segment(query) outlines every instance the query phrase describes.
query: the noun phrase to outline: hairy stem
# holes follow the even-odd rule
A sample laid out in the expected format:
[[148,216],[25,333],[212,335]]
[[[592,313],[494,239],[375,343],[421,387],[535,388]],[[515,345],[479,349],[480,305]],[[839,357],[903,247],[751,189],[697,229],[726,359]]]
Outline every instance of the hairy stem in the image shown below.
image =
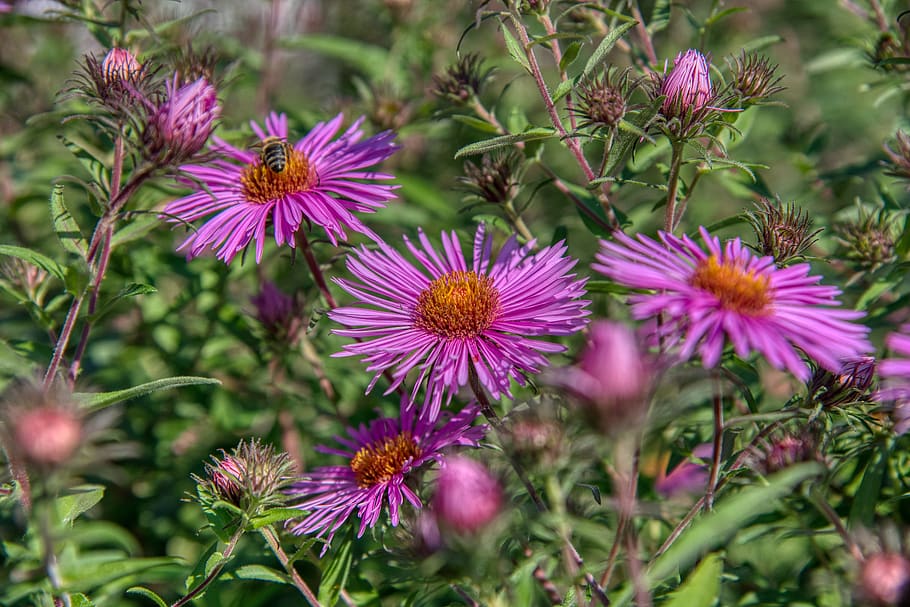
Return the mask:
[[708,483],[706,488],[705,501],[705,507],[709,510],[713,509],[714,498],[721,462],[721,456],[722,442],[724,430],[723,411],[723,401],[719,384],[719,381],[715,380],[715,391],[713,399],[713,418],[714,422],[713,435],[713,446],[712,461]]

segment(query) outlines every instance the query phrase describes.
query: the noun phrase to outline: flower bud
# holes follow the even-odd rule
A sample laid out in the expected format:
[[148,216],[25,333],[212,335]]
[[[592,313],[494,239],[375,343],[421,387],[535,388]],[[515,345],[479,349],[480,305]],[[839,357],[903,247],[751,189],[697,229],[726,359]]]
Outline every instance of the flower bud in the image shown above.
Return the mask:
[[103,60],[101,66],[101,73],[104,80],[108,85],[114,85],[125,82],[135,82],[142,70],[142,67],[133,55],[128,50],[120,48],[112,48],[107,54]]
[[231,503],[246,511],[251,516],[255,516],[265,509],[284,504],[287,499],[282,490],[293,481],[293,465],[288,455],[283,452],[276,452],[272,446],[261,444],[257,438],[249,441],[241,441],[229,455],[222,450],[222,458],[211,456],[212,462],[206,464],[207,479],[192,475],[196,482],[199,501],[205,505],[211,505],[214,501],[219,500]]
[[760,103],[784,89],[777,85],[783,77],[776,74],[777,66],[770,63],[768,59],[756,53],[747,53],[743,50],[739,57],[732,60],[732,90],[737,96],[741,105],[754,105]]
[[897,150],[888,145],[884,145],[884,149],[890,161],[887,165],[886,174],[906,180],[910,180],[910,135],[902,131],[898,131],[895,136]]
[[302,312],[300,304],[297,299],[284,293],[272,281],[262,281],[260,294],[252,297],[251,302],[256,308],[256,317],[262,325],[270,339],[277,341],[294,341],[296,334],[302,323]]
[[783,206],[779,200],[762,199],[760,203],[756,204],[757,210],[746,213],[745,218],[751,225],[758,241],[755,250],[763,255],[772,256],[780,268],[792,261],[800,259],[804,252],[816,241],[821,229],[812,230],[812,221],[809,215],[793,203]]
[[664,76],[660,84],[659,94],[665,97],[661,107],[661,112],[665,118],[670,119],[677,117],[682,117],[689,113],[696,113],[706,108],[713,97],[713,89],[710,77],[709,61],[707,57],[695,49],[690,49],[683,53],[679,53],[676,58],[672,70]]
[[483,59],[475,53],[467,53],[459,58],[458,64],[448,67],[443,75],[433,76],[435,87],[432,92],[437,96],[461,104],[467,103],[471,98],[479,95],[484,84],[492,72],[492,68],[484,71],[482,65]]
[[840,254],[845,258],[855,263],[863,270],[872,271],[895,259],[896,219],[882,208],[875,212],[860,211],[858,221],[836,224],[834,228],[841,248]]
[[201,150],[206,143],[220,114],[217,98],[217,91],[204,77],[178,87],[178,82],[176,77],[167,83],[165,99],[150,113],[143,138],[147,158],[161,165],[179,164],[190,159]]
[[562,370],[555,381],[569,390],[581,403],[595,423],[604,431],[611,431],[641,420],[645,414],[652,376],[651,371],[641,352],[633,332],[623,325],[607,321],[600,321],[592,324],[590,330],[589,343],[576,366]]
[[230,456],[225,455],[221,461],[213,457],[214,465],[206,464],[207,473],[218,496],[225,501],[239,506],[243,490],[242,480],[244,472],[239,462]]
[[498,205],[511,202],[518,195],[521,169],[519,165],[520,161],[518,155],[513,152],[508,154],[483,154],[480,166],[469,161],[464,164],[464,176],[457,179],[473,197],[488,203]]
[[13,422],[15,440],[20,451],[27,460],[40,465],[53,466],[66,462],[75,452],[81,442],[82,434],[81,421],[73,409],[48,403],[37,408],[20,412]]
[[831,408],[868,400],[868,393],[873,384],[876,362],[873,357],[861,357],[845,362],[840,372],[836,373],[820,367],[816,368],[808,385],[808,392],[810,399],[826,408]]
[[883,552],[869,556],[863,564],[859,578],[856,593],[859,604],[871,607],[910,607],[910,561],[900,554]]
[[456,456],[447,459],[439,475],[436,492],[433,501],[433,508],[440,524],[459,533],[473,533],[488,525],[498,514],[502,506],[502,491],[498,481],[489,473],[483,464],[466,457]]

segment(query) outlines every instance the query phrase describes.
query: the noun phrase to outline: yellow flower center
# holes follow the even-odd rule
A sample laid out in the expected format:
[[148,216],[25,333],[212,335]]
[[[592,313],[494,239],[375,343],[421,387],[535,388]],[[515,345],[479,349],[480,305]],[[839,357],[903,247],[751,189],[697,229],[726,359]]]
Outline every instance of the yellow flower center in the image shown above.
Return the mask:
[[405,464],[421,455],[421,450],[409,432],[404,432],[393,438],[386,438],[379,442],[368,445],[359,450],[352,459],[350,466],[355,475],[358,488],[368,488],[390,480],[395,475],[401,473]]
[[486,276],[479,276],[473,271],[452,271],[434,280],[420,295],[415,312],[415,326],[443,338],[452,339],[477,337],[490,327],[500,311],[499,291],[493,286],[493,280]]
[[241,182],[244,196],[249,202],[263,204],[275,201],[288,194],[303,192],[308,190],[318,182],[318,176],[311,168],[305,154],[288,145],[286,167],[282,172],[276,173],[263,163],[258,157],[242,171]]
[[716,296],[724,308],[743,314],[755,316],[764,314],[772,300],[768,277],[761,275],[756,275],[754,271],[747,271],[736,261],[720,261],[715,255],[697,267],[690,281],[690,285],[704,290]]

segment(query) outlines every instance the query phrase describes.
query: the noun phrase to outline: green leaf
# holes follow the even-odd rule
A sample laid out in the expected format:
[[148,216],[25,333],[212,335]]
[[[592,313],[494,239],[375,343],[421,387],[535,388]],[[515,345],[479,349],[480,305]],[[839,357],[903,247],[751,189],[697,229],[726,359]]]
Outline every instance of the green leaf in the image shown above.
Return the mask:
[[669,25],[671,14],[671,0],[657,0],[654,5],[651,15],[650,22],[647,27],[649,34],[653,35],[665,29]]
[[288,520],[292,518],[299,517],[303,514],[303,511],[297,508],[279,508],[270,509],[257,516],[253,517],[250,522],[252,529],[257,529],[278,522]]
[[113,581],[122,579],[153,568],[171,565],[179,565],[181,561],[175,558],[168,557],[124,559],[116,555],[101,559],[79,558],[65,564],[61,562],[61,575],[64,580],[64,588],[77,588],[82,589],[96,587]]
[[345,586],[353,561],[352,547],[354,542],[350,533],[340,542],[330,561],[325,568],[318,592],[318,602],[325,607],[331,607],[337,603],[341,591]]
[[748,11],[751,9],[744,7],[733,7],[721,11],[709,17],[704,23],[704,27],[709,27],[717,23],[723,19],[737,13]]
[[489,123],[476,117],[462,114],[457,114],[450,116],[454,121],[462,123],[481,131],[495,134],[499,132],[497,128]]
[[0,255],[12,256],[20,259],[48,272],[62,281],[66,280],[65,279],[66,272],[65,268],[52,259],[38,252],[26,248],[10,245],[0,245]]
[[257,580],[283,584],[291,584],[289,577],[284,573],[263,565],[255,564],[241,566],[230,575],[238,579]]
[[889,452],[888,446],[883,443],[879,443],[872,458],[866,466],[861,483],[854,496],[847,522],[848,528],[855,529],[862,527],[870,528],[875,519],[875,508],[878,501],[886,471],[888,466]]
[[102,305],[100,309],[95,312],[91,317],[92,321],[96,321],[109,311],[117,302],[125,298],[158,292],[154,286],[141,283],[129,283],[113,297]]
[[611,50],[617,41],[630,29],[635,26],[638,22],[633,20],[624,23],[618,26],[609,33],[600,43],[588,60],[582,73],[584,79],[590,78],[593,73]]
[[389,67],[392,63],[387,50],[378,46],[339,36],[324,34],[308,34],[297,37],[283,39],[281,45],[286,48],[300,48],[310,50],[339,60],[359,70],[373,79],[390,81],[391,84],[400,84],[400,75],[389,73]]
[[546,139],[556,136],[556,130],[552,128],[546,128],[539,127],[529,129],[521,133],[501,136],[473,143],[466,146],[457,151],[454,157],[456,159],[466,156],[480,154],[521,142]]
[[151,590],[140,586],[134,586],[126,590],[126,593],[139,595],[150,599],[160,607],[168,607],[168,604],[158,594]]
[[64,136],[58,135],[57,137],[76,157],[83,166],[88,172],[93,182],[106,188],[107,186],[107,170],[105,164],[97,156],[100,152],[90,150],[84,145],[71,140]]
[[671,594],[671,599],[662,605],[665,607],[710,607],[714,605],[720,592],[720,581],[723,570],[723,561],[718,553],[713,553],[705,557],[702,561],[681,586]]
[[570,93],[574,88],[576,81],[571,79],[560,82],[553,94],[553,99],[554,103],[558,101]]
[[88,249],[88,244],[77,223],[66,206],[63,191],[65,187],[61,184],[55,184],[50,200],[50,208],[54,230],[61,243],[66,250],[86,258]]
[[531,68],[524,51],[522,47],[505,26],[504,25],[501,29],[507,49],[513,60],[523,67],[527,72],[531,73]]
[[559,68],[561,72],[565,72],[577,58],[582,46],[581,42],[577,41],[573,41],[564,49],[562,58],[559,63]]
[[160,379],[122,390],[99,393],[74,393],[73,396],[78,403],[89,410],[98,410],[126,400],[134,398],[158,391],[192,385],[221,385],[220,379],[190,376],[177,376],[169,378]]
[[90,509],[99,502],[103,497],[105,488],[100,485],[82,485],[70,489],[71,493],[60,497],[55,500],[56,510],[59,518],[64,525],[72,525],[75,520],[82,514]]
[[70,603],[71,607],[94,607],[94,603],[85,595],[81,593],[74,593],[70,595]]
[[899,259],[904,259],[910,251],[910,214],[905,219],[902,233],[895,246],[895,252]]

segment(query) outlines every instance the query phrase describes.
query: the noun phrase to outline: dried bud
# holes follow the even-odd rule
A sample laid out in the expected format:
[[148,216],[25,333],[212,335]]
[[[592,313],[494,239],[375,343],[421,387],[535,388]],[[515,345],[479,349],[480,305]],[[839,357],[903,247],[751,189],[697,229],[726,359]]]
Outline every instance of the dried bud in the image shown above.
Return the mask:
[[850,404],[867,401],[869,397],[869,391],[873,384],[876,362],[873,357],[862,357],[846,362],[838,374],[817,366],[808,385],[808,392],[810,400],[827,408],[839,407]]
[[759,104],[784,89],[777,84],[782,80],[782,76],[776,75],[777,66],[770,63],[768,59],[756,53],[747,53],[743,50],[739,57],[733,59],[731,64],[732,76],[732,91],[738,98],[738,106]]
[[859,604],[871,607],[910,607],[910,561],[900,554],[883,552],[869,556],[863,564],[859,578],[856,593]]
[[69,463],[86,438],[81,412],[67,391],[58,387],[45,392],[40,386],[28,385],[12,389],[3,402],[2,429],[0,436],[13,457],[41,468],[54,468]]
[[708,58],[697,50],[690,49],[683,53],[679,53],[676,58],[672,70],[664,75],[660,83],[659,94],[665,97],[661,107],[661,113],[667,119],[682,118],[689,114],[697,114],[706,108],[713,99],[713,89],[710,77],[710,62]]
[[201,52],[191,48],[181,48],[173,58],[171,62],[181,84],[188,84],[202,78],[218,86],[219,82],[216,77],[215,70],[219,57],[213,48],[207,48]]
[[439,521],[442,526],[460,533],[473,533],[488,525],[498,514],[502,506],[503,495],[499,483],[480,462],[465,457],[457,456],[448,458],[440,472],[433,501],[433,508]]
[[[896,132],[897,150],[887,145],[883,147],[890,160],[886,170],[885,174],[897,177],[906,180],[910,180],[910,137],[902,131]],[[910,187],[910,182],[907,186]]]
[[816,241],[821,229],[812,230],[812,221],[809,214],[793,203],[782,206],[779,199],[775,202],[768,199],[763,199],[756,204],[757,210],[745,213],[746,219],[753,228],[758,242],[755,250],[763,255],[774,257],[776,264],[782,267],[793,261],[801,259],[804,252]]
[[222,500],[238,506],[251,516],[261,513],[263,509],[283,505],[287,499],[282,490],[293,481],[293,465],[288,455],[282,452],[276,452],[272,446],[261,444],[257,438],[246,442],[241,441],[229,456],[222,450],[222,458],[212,457],[212,463],[206,464],[207,480],[193,475],[197,485],[197,491],[201,504],[210,505],[216,500]]
[[469,161],[464,164],[465,177],[459,177],[458,182],[463,185],[463,189],[481,201],[497,205],[509,203],[517,196],[519,188],[522,170],[520,157],[513,151],[507,154],[483,154],[480,166]]
[[708,466],[705,462],[711,458],[713,453],[713,444],[704,442],[693,449],[692,456],[703,461],[699,462],[687,459],[678,464],[669,474],[659,474],[654,486],[656,492],[666,498],[684,494],[695,494],[704,492],[709,477]]
[[612,129],[616,128],[628,109],[626,101],[630,94],[629,76],[630,72],[627,68],[621,72],[614,84],[612,80],[612,70],[607,70],[601,77],[581,83],[577,89],[578,101],[577,111],[584,120],[578,127],[591,127],[597,129]]
[[448,67],[443,75],[433,76],[435,87],[432,92],[439,97],[453,101],[458,104],[466,104],[471,98],[479,95],[484,84],[492,72],[493,68],[483,71],[482,66],[482,58],[474,53],[469,53],[460,57],[457,64]]
[[167,91],[164,100],[151,112],[143,137],[146,157],[161,166],[180,164],[190,159],[202,149],[209,137],[220,114],[215,88],[204,78],[178,87],[177,76],[166,84]]
[[644,357],[633,332],[623,325],[605,320],[591,324],[589,342],[577,365],[553,375],[554,382],[566,388],[580,403],[594,423],[604,432],[613,432],[641,421],[646,413],[652,377],[650,366]]
[[268,338],[276,343],[294,343],[302,324],[302,307],[298,299],[282,292],[273,282],[267,280],[262,282],[259,295],[252,297],[251,302],[256,308],[256,316],[266,332]]
[[860,210],[858,221],[854,222],[837,224],[834,228],[843,249],[841,253],[843,257],[856,263],[860,268],[871,271],[895,259],[895,222],[883,208],[875,212],[868,213],[864,210]]

